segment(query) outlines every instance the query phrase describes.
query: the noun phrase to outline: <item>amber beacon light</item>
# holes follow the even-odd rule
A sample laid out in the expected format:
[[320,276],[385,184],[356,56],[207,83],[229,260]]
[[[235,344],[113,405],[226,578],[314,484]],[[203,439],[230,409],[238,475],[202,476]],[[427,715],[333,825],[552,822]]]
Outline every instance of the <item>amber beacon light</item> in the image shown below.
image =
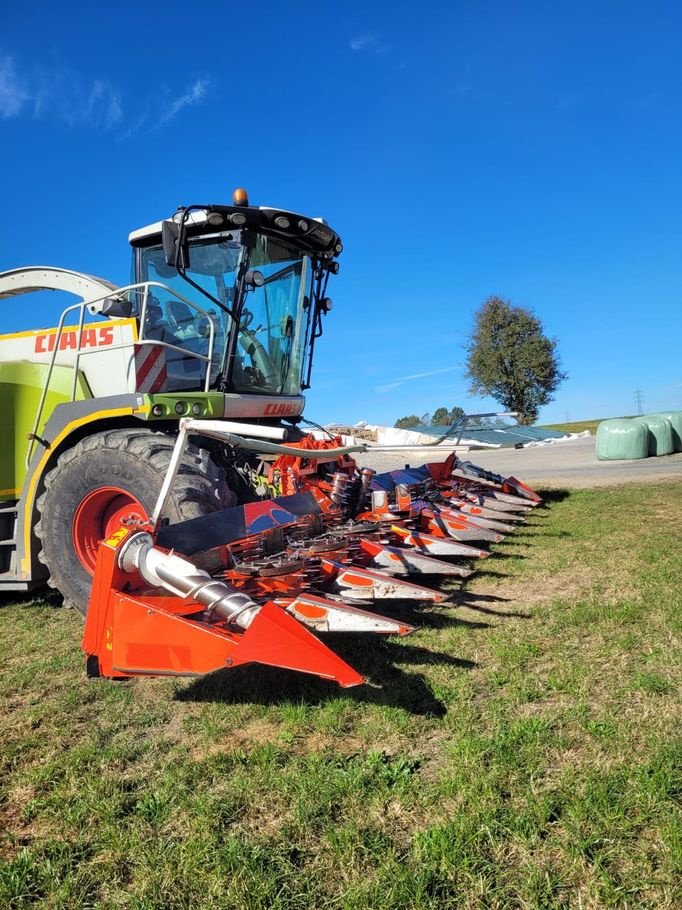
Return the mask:
[[234,190],[233,195],[233,204],[236,206],[248,206],[249,203],[247,190],[242,187],[239,187]]

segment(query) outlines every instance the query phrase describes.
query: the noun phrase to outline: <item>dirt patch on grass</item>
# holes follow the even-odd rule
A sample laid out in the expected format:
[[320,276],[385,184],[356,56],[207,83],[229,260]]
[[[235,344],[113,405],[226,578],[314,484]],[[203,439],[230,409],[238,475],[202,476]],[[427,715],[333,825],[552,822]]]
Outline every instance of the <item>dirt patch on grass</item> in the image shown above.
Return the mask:
[[258,746],[277,742],[282,729],[279,724],[265,719],[259,718],[249,722],[242,728],[225,731],[224,738],[218,742],[206,743],[192,748],[191,753],[192,757],[198,760],[203,760],[208,756],[226,754],[241,751],[248,754],[251,750]]
[[27,806],[37,796],[34,787],[14,787],[8,795],[6,803],[0,807],[0,861],[9,861],[15,857],[20,850],[31,846],[33,842],[49,835],[51,826],[46,821],[28,820],[23,816]]

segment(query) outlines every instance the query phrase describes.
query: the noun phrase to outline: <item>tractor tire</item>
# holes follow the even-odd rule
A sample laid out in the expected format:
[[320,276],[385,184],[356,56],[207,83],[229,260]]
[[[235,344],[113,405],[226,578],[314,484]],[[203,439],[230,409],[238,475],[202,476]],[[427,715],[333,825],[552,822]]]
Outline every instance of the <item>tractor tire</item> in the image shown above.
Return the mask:
[[[117,429],[98,433],[85,438],[60,455],[55,466],[45,477],[45,489],[37,503],[39,518],[34,530],[42,546],[38,558],[49,570],[48,584],[62,594],[65,603],[86,614],[99,543],[120,527],[122,519],[151,517],[172,454],[175,440],[173,436],[151,430]],[[196,517],[236,505],[237,498],[227,484],[224,471],[216,465],[206,450],[187,445],[163,515],[172,523]]]

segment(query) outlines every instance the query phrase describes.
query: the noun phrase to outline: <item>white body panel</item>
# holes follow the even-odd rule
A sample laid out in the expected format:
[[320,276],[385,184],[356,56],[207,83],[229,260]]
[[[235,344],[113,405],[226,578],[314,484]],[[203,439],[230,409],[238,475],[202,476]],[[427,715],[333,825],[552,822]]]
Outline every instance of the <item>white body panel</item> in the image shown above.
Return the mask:
[[0,272],[0,299],[16,296],[41,290],[52,290],[65,291],[83,299],[100,297],[116,291],[116,286],[105,279],[66,269],[48,266],[31,266]]
[[[134,343],[137,337],[136,322],[133,318],[86,324],[83,328],[82,345],[79,358],[79,368],[85,377],[94,398],[135,391]],[[0,362],[25,361],[49,366],[54,351],[57,335],[57,329],[44,329],[0,336]],[[76,362],[78,342],[78,328],[72,326],[64,328],[55,360],[55,365],[73,367]]]

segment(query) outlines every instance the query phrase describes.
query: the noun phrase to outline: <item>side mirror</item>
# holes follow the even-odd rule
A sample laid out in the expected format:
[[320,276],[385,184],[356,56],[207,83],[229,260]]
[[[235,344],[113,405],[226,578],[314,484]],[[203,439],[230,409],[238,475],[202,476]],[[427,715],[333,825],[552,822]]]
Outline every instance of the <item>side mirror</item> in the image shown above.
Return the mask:
[[133,310],[133,306],[131,301],[125,298],[109,298],[87,306],[89,311],[93,315],[102,315],[111,318],[127,318],[131,316]]
[[189,247],[184,230],[181,237],[181,227],[177,222],[167,220],[162,222],[162,240],[165,263],[169,266],[176,267],[187,270],[190,266]]

